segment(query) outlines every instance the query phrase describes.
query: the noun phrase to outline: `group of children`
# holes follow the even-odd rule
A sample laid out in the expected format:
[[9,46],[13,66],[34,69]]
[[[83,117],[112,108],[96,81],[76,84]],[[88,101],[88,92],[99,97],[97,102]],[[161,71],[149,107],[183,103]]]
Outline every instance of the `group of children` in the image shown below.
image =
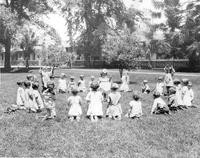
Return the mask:
[[[56,112],[55,97],[56,93],[71,93],[71,96],[67,100],[67,104],[70,108],[68,112],[69,119],[72,121],[75,120],[80,121],[82,113],[83,115],[82,108],[83,102],[82,98],[78,95],[80,91],[81,92],[87,92],[86,99],[88,106],[87,115],[91,121],[98,121],[98,119],[104,115],[103,110],[103,103],[107,103],[106,117],[117,120],[121,120],[122,116],[121,97],[122,99],[121,92],[131,92],[129,85],[129,76],[127,71],[125,71],[121,79],[122,83],[120,87],[117,83],[112,83],[112,78],[108,76],[108,73],[106,69],[102,71],[100,76],[97,80],[93,75],[91,78],[88,89],[83,75],[80,75],[80,79],[76,84],[75,79],[72,75],[69,82],[66,81],[66,75],[62,73],[59,78],[58,83],[57,90],[53,78],[52,68],[45,68],[42,70],[40,70],[42,82],[42,93],[40,96],[39,87],[39,83],[34,76],[27,76],[27,81],[17,83],[19,87],[17,93],[17,103],[16,107],[19,109],[28,109],[29,112],[39,112],[43,109],[46,109],[47,114],[43,119],[51,119],[56,117]],[[151,114],[170,114],[170,111],[175,111],[193,106],[192,102],[194,98],[194,94],[192,90],[192,83],[187,79],[183,79],[181,82],[178,78],[173,80],[172,74],[169,69],[166,69],[165,77],[159,77],[155,88],[151,90],[146,79],[145,81],[144,79],[141,92],[147,95],[152,92],[153,92],[154,101],[152,107]],[[134,91],[132,99],[129,103],[130,108],[125,116],[131,118],[138,118],[143,115],[142,108],[142,103],[140,97],[139,92]],[[163,96],[167,98],[167,103],[163,100]]]

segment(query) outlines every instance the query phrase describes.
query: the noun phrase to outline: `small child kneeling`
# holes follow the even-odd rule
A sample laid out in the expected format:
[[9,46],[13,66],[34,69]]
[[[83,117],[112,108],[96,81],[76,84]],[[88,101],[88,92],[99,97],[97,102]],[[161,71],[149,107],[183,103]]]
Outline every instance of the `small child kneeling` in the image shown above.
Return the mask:
[[152,107],[151,114],[170,114],[169,111],[169,109],[164,100],[160,97],[160,93],[159,92],[155,92],[153,95],[154,99],[154,102]]

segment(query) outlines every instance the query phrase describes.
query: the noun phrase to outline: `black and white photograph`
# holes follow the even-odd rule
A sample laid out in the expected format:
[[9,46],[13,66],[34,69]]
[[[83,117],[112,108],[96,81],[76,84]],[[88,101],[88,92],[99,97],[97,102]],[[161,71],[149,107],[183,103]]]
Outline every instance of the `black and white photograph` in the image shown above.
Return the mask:
[[11,158],[58,158],[62,157],[71,158],[200,158],[200,0],[0,0],[0,158]]

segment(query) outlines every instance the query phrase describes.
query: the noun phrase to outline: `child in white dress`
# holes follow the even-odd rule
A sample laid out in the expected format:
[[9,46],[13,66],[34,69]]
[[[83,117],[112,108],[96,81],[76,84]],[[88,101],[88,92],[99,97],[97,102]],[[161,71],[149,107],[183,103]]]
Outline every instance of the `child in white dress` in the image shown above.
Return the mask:
[[70,108],[69,113],[68,111],[69,118],[72,122],[74,120],[80,121],[80,116],[82,115],[82,111],[81,107],[82,105],[82,101],[81,97],[76,94],[78,94],[78,90],[75,88],[70,92],[72,92],[72,96],[71,96],[67,99],[67,103]]
[[180,80],[176,78],[175,80],[174,78],[174,85],[176,89],[176,95],[175,93],[177,104],[178,109],[181,110],[184,108],[183,100],[182,91],[182,85]]
[[44,105],[43,101],[39,92],[39,84],[38,83],[34,83],[32,86],[33,90],[33,97],[34,105],[37,109],[37,112],[41,112],[42,109],[44,109]]
[[169,95],[169,91],[170,87],[174,86],[173,85],[173,83],[172,74],[171,74],[169,69],[167,69],[166,72],[164,80],[165,85],[166,89],[166,95],[168,96]]
[[150,92],[150,88],[148,84],[148,80],[144,80],[143,82],[142,89],[142,93],[147,94],[151,93]]
[[164,94],[164,85],[163,78],[161,75],[158,79],[158,82],[157,80],[155,91],[159,92],[161,96],[162,95]]
[[95,77],[93,76],[91,76],[89,83],[89,91],[93,90],[91,88],[92,83],[95,81]]
[[152,107],[151,114],[170,114],[169,111],[169,109],[165,102],[160,96],[159,92],[154,92],[153,98],[154,96],[154,102]]
[[127,71],[125,71],[124,74],[121,79],[122,83],[120,89],[121,92],[126,92],[130,91],[129,86],[130,78]]
[[33,92],[31,85],[31,83],[29,82],[24,82],[25,90],[25,107],[28,111],[29,109],[29,112],[36,112],[37,110],[37,108],[34,103]]
[[192,89],[192,82],[189,81],[186,87],[185,85],[183,88],[183,102],[186,107],[195,107],[192,105],[194,98],[194,93]]
[[121,116],[122,112],[121,103],[120,105],[121,94],[118,92],[117,91],[119,87],[118,84],[114,83],[111,88],[111,92],[108,96],[108,108],[106,112],[106,116],[115,120],[121,120]]
[[50,82],[47,83],[47,88],[43,93],[44,105],[47,111],[47,115],[45,116],[44,120],[51,119],[55,118],[56,116],[55,100],[56,100],[55,96],[54,87],[54,83]]
[[78,88],[79,92],[86,92],[86,86],[85,82],[84,75],[80,75],[80,80],[78,82]]
[[98,121],[98,117],[102,117],[103,115],[103,108],[102,110],[103,103],[102,105],[103,100],[103,96],[101,92],[99,91],[98,90],[99,86],[98,82],[93,82],[91,86],[92,91],[87,94],[86,99],[89,105],[88,107],[87,116],[89,116],[90,120],[93,121]]
[[67,89],[67,82],[65,78],[65,74],[63,73],[62,73],[58,81],[58,92],[61,93],[66,93]]
[[68,93],[71,92],[72,89],[76,87],[75,77],[73,75],[72,77],[71,75],[70,80],[68,84]]
[[17,82],[18,88],[17,93],[17,97],[16,102],[18,109],[25,109],[25,92],[23,86],[24,83],[22,82]]
[[140,98],[137,92],[136,91],[133,95],[133,99],[134,100],[130,101],[129,106],[130,104],[130,109],[128,113],[127,112],[126,117],[132,118],[132,119],[141,117],[143,115],[142,108],[142,104],[140,100]]

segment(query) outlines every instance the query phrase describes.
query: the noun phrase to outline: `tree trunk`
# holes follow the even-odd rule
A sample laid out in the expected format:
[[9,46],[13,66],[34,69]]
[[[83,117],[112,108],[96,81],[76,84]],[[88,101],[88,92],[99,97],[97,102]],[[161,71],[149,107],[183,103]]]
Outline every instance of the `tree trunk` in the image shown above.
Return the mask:
[[9,69],[11,68],[11,61],[10,63],[11,58],[10,60],[11,53],[10,50],[11,52],[11,41],[9,40],[7,40],[5,46],[5,55],[4,68]]
[[120,76],[120,78],[122,78],[123,72],[123,68],[120,68],[119,70]]
[[30,50],[25,50],[25,65],[28,70],[29,66],[29,53],[28,55],[29,51]]

